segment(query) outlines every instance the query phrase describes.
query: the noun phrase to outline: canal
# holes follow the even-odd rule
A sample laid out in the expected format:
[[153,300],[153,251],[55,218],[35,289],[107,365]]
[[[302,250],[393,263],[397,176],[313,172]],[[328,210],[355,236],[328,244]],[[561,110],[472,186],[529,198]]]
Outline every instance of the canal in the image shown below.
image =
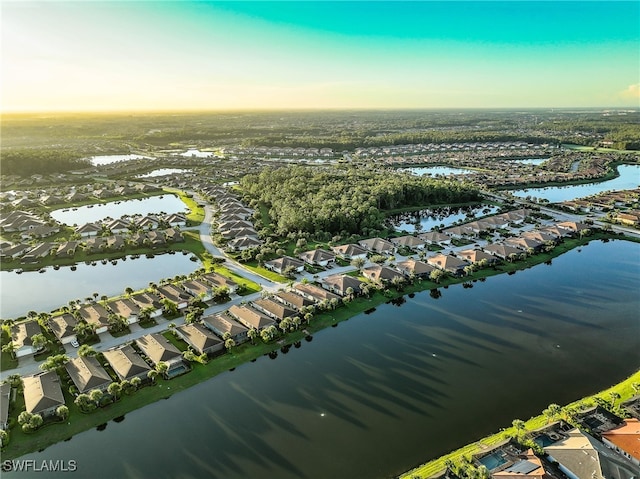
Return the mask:
[[[563,404],[602,389],[628,376],[640,366],[640,244],[617,241],[592,243],[553,260],[551,264],[475,282],[471,289],[458,285],[440,289],[438,295],[428,291],[388,304],[317,333],[313,340],[279,353],[275,360],[264,357],[159,402],[128,414],[124,419],[84,433],[24,458],[43,460],[76,460],[78,467],[75,477],[108,478],[384,478],[396,475],[416,465],[510,425],[514,418],[528,419],[553,402]],[[23,472],[5,477],[31,477]]]

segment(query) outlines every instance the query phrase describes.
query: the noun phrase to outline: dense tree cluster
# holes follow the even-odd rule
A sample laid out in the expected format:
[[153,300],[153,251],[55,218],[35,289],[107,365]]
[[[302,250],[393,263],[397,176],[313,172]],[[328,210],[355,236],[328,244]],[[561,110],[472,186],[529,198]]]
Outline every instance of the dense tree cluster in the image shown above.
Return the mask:
[[298,231],[313,233],[325,232],[330,234],[347,233],[361,234],[367,231],[380,229],[384,216],[383,211],[413,206],[426,206],[447,203],[458,203],[478,200],[477,190],[463,182],[412,176],[404,173],[383,172],[366,169],[315,169],[303,167],[266,169],[259,173],[245,176],[241,181],[242,190],[251,199],[257,200],[268,206],[275,232],[280,235]]
[[65,150],[47,149],[37,150],[17,149],[15,150],[3,150],[0,159],[0,172],[4,175],[10,175],[29,176],[33,174],[47,174],[58,173],[90,166],[89,160],[83,160],[79,154]]

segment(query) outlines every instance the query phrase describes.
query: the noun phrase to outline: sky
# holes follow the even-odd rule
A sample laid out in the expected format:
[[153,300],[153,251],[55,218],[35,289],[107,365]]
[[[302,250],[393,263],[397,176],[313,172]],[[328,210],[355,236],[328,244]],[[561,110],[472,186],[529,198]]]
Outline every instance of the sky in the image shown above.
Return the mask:
[[153,1],[0,1],[1,47],[0,109],[4,112],[316,109],[492,108],[571,107],[640,107],[640,2],[634,1],[507,1],[348,1],[223,2]]

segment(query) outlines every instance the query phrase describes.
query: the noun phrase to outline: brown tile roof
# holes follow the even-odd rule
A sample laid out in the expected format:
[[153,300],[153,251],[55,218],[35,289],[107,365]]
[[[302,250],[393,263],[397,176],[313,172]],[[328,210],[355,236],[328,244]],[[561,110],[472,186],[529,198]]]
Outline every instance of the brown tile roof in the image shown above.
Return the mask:
[[104,389],[113,381],[107,372],[100,364],[96,358],[87,356],[84,357],[80,356],[66,363],[65,368],[80,393],[85,393],[93,389]]
[[61,405],[65,403],[58,375],[53,370],[45,373],[41,373],[36,375],[23,378],[24,389],[25,407],[28,412],[36,414]]
[[607,440],[631,456],[640,461],[640,420],[633,418],[631,419],[626,419],[621,427],[602,433],[603,438]]

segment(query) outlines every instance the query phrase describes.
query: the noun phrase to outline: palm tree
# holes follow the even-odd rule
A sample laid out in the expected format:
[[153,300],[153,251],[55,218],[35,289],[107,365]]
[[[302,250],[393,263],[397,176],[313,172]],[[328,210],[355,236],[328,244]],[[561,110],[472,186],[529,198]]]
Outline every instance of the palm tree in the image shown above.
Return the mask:
[[97,353],[93,347],[87,344],[82,344],[78,350],[78,355],[82,357],[93,356],[95,356]]
[[611,406],[612,410],[615,406],[615,401],[621,398],[621,396],[618,392],[614,391],[610,391],[609,395],[611,399]]
[[364,265],[366,264],[366,260],[364,258],[360,257],[356,257],[351,260],[351,265],[359,270],[361,270]]
[[640,392],[640,383],[637,382],[633,382],[631,386],[634,391],[635,395],[638,395]]
[[69,417],[69,410],[67,406],[65,405],[60,405],[56,410],[56,415],[61,418],[60,419],[64,421],[65,420]]
[[103,392],[101,390],[97,389],[92,389],[89,393],[89,398],[94,402],[96,406],[99,406],[99,403],[103,396]]
[[87,412],[95,409],[95,404],[91,400],[88,394],[80,394],[75,398],[74,403],[77,406],[83,411]]
[[38,351],[44,348],[47,343],[49,342],[47,338],[42,334],[36,334],[31,337],[31,339],[33,348],[37,351]]
[[158,372],[155,370],[149,370],[147,374],[148,379],[150,379],[154,384],[156,381],[156,379],[158,375]]
[[8,343],[2,346],[1,351],[7,353],[9,353],[13,358],[15,354],[15,344],[12,342],[8,342]]
[[130,381],[131,386],[137,390],[141,384],[142,381],[141,378],[137,377],[133,377]]
[[525,422],[519,419],[516,419],[511,422],[513,426],[516,430],[516,434],[519,438],[524,431],[525,429]]
[[107,388],[107,392],[117,400],[120,393],[121,393],[122,389],[120,383],[116,382],[112,382]]
[[225,340],[224,344],[226,349],[229,351],[230,350],[234,347],[236,346],[236,345],[235,341],[231,338],[230,338],[226,340]]
[[553,403],[555,404],[551,404],[544,410],[543,411],[543,415],[548,418],[547,424],[548,423],[550,422],[561,413],[562,409],[560,405]]
[[156,364],[155,370],[160,374],[164,374],[166,373],[168,369],[168,365],[166,362],[160,361]]
[[248,330],[247,334],[252,344],[255,344],[255,339],[257,338],[258,334],[257,328],[253,327]]

